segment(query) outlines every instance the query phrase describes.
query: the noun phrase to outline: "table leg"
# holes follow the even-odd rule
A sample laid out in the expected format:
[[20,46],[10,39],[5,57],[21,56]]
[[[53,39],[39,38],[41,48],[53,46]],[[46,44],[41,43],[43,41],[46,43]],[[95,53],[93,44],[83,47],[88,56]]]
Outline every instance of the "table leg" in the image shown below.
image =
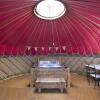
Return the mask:
[[38,88],[38,92],[40,93],[41,92],[41,88]]
[[61,93],[63,93],[63,88],[60,89]]

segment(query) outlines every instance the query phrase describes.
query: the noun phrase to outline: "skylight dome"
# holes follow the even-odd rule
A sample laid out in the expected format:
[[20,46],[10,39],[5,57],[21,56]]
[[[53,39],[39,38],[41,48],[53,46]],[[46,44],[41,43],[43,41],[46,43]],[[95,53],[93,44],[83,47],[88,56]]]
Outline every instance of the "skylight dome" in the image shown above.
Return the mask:
[[35,6],[34,11],[35,15],[40,18],[50,20],[59,18],[64,15],[65,11],[66,11],[65,7],[63,3],[57,0],[44,0],[40,2]]

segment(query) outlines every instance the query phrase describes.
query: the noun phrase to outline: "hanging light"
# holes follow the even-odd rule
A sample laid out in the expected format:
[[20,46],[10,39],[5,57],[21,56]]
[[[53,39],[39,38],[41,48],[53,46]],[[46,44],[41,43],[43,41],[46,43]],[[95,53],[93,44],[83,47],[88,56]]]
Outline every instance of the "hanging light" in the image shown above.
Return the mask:
[[35,15],[40,18],[43,19],[51,20],[59,18],[64,15],[66,10],[65,6],[61,1],[55,0],[43,0],[41,1],[35,6],[34,11]]

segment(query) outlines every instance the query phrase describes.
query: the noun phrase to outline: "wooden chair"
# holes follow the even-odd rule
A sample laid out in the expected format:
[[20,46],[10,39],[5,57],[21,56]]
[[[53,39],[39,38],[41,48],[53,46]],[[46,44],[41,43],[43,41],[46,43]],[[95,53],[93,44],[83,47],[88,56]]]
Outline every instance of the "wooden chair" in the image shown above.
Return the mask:
[[87,78],[90,86],[90,81],[93,80],[95,81],[95,88],[98,82],[98,87],[100,84],[99,85],[100,79],[100,75],[99,71],[95,68],[95,64],[94,67],[90,67],[89,64],[86,68],[87,76]]
[[100,86],[99,81],[100,83],[100,75],[99,71],[95,68],[94,69],[94,73],[91,73],[90,76],[95,82],[95,87],[98,83],[98,86]]
[[89,63],[87,66],[86,64],[86,73],[87,79],[89,83],[90,86],[90,74],[93,74],[94,73],[94,69],[89,67]]

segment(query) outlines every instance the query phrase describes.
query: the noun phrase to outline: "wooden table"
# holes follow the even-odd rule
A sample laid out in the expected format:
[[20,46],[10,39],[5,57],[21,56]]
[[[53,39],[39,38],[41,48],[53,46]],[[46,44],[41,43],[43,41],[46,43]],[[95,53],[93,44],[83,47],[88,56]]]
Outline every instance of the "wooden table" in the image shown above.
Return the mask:
[[64,88],[65,90],[66,88],[66,82],[64,78],[37,78],[36,83],[35,81],[35,85],[38,90],[38,92],[41,92],[41,89],[44,88],[49,88],[47,89],[51,88],[54,89],[55,88],[59,88],[62,93]]

